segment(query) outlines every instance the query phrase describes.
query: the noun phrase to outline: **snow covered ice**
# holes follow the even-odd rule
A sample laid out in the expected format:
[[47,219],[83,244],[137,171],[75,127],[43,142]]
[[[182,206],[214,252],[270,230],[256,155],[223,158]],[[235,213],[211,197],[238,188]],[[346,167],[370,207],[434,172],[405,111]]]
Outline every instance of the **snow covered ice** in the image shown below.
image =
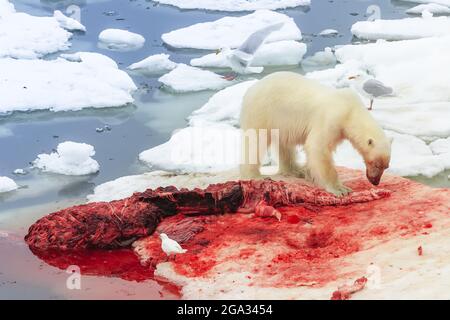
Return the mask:
[[63,50],[67,50],[70,46],[69,38],[73,35],[61,27],[56,17],[39,17],[20,12],[16,12],[13,5],[6,0],[0,0],[0,57],[8,57],[22,59],[33,59],[41,57],[48,54]]
[[207,70],[203,70],[199,68],[193,67],[183,64],[179,64],[176,68],[159,78],[158,81],[165,85],[169,90],[180,93],[187,92],[191,92],[207,90],[220,90],[234,83],[227,80],[222,77],[222,76]]
[[269,9],[271,10],[293,8],[299,6],[309,6],[312,0],[219,0],[221,1],[213,0],[157,0],[154,2],[175,6],[182,9],[202,9],[218,11],[226,11],[230,12],[239,11],[252,11],[262,9]]
[[442,17],[421,17],[392,20],[382,20],[382,19],[371,21],[360,21],[354,24],[351,29],[352,34],[361,39],[374,40],[382,39],[389,40],[398,40],[415,39],[429,37],[434,37],[450,35],[450,17],[440,16]]
[[168,71],[170,71],[177,67],[177,63],[170,60],[168,54],[155,54],[157,55],[152,55],[138,62],[131,64],[127,69],[141,71],[150,74],[162,74]]
[[33,161],[33,167],[40,169],[44,172],[49,172],[58,174],[78,176],[79,175],[86,175],[98,172],[100,167],[97,161],[92,158],[95,154],[95,150],[93,146],[83,143],[78,143],[70,141],[68,141],[58,144],[56,152],[48,154],[42,154],[38,155],[36,160]]
[[113,50],[122,50],[126,51],[131,50],[136,50],[142,47],[145,43],[145,39],[142,35],[125,30],[117,29],[107,29],[102,31],[99,35],[99,45],[108,49]]
[[407,10],[406,9],[406,13],[411,14],[415,14],[422,15],[423,11],[427,11],[433,14],[443,14],[447,15],[450,14],[450,9],[449,7],[433,3],[429,3],[431,4],[424,4],[416,6]]
[[210,22],[199,23],[163,34],[162,39],[165,43],[175,48],[182,48],[205,49],[214,50],[222,48],[235,48],[241,45],[248,37],[252,33],[264,27],[278,23],[283,22],[284,26],[279,30],[274,32],[267,38],[267,42],[272,42],[286,40],[302,40],[301,32],[292,18],[280,13],[267,10],[258,10],[253,13],[239,17],[226,17]]
[[0,194],[13,191],[17,189],[18,189],[18,185],[15,182],[15,181],[10,178],[2,176],[0,176]]
[[96,53],[81,52],[66,57],[76,61],[75,62],[60,58],[53,60],[20,60],[8,58],[0,59],[0,83],[0,113],[6,113],[14,111],[24,111],[48,109],[52,111],[60,111],[77,110],[90,107],[95,108],[118,107],[134,101],[131,93],[137,89],[131,78],[123,71],[119,70],[117,64],[106,56]]
[[403,0],[401,1],[408,2],[418,4],[418,3],[423,4],[436,4],[445,6],[450,7],[450,0]]
[[[300,63],[307,50],[307,46],[303,43],[291,40],[284,41],[280,41],[264,44],[257,50],[251,65],[255,67],[275,66],[292,65],[296,65]],[[222,50],[219,54],[214,53],[208,54],[199,58],[195,58],[191,60],[190,65],[197,67],[222,68],[228,68],[230,67],[226,57],[227,51]]]

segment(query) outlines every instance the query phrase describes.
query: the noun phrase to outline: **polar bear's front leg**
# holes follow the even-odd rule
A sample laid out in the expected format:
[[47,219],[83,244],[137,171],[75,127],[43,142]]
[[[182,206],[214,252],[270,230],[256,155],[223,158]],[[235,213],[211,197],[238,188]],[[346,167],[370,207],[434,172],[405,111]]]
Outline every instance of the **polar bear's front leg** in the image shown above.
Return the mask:
[[305,150],[307,157],[307,168],[308,172],[307,179],[314,183],[314,184],[323,188],[328,192],[335,194],[337,196],[342,196],[347,194],[353,190],[343,185],[339,180],[337,172],[335,168],[331,152],[326,145],[324,148],[324,140],[316,139],[308,137],[308,139],[305,144]]

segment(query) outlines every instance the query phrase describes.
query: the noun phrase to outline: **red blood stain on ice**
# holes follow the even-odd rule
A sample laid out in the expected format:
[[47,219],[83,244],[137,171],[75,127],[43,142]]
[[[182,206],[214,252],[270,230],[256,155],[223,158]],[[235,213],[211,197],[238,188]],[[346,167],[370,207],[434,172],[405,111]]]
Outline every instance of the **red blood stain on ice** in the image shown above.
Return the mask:
[[[389,177],[382,187],[393,191],[391,198],[364,203],[353,204],[346,206],[328,206],[324,207],[310,206],[299,206],[278,208],[282,215],[281,221],[247,214],[229,214],[211,217],[201,223],[205,229],[195,235],[189,240],[181,243],[188,250],[186,254],[178,255],[171,264],[177,273],[189,277],[211,277],[221,265],[239,265],[242,270],[252,273],[252,283],[261,286],[284,287],[293,287],[304,284],[323,285],[342,276],[341,267],[345,266],[344,258],[356,252],[396,238],[409,237],[420,234],[432,227],[432,220],[437,216],[430,213],[448,215],[449,201],[449,190],[432,189],[402,178]],[[177,226],[180,220],[189,221],[195,226],[199,217],[176,216],[165,219],[158,229],[166,229],[169,225],[179,232],[186,232],[186,229],[178,230]],[[362,190],[370,186],[361,178],[350,180],[348,185],[355,190]],[[149,240],[148,247],[143,240],[144,246],[156,258],[161,249]],[[153,266],[162,261],[153,258]],[[342,293],[343,299],[348,296]]]

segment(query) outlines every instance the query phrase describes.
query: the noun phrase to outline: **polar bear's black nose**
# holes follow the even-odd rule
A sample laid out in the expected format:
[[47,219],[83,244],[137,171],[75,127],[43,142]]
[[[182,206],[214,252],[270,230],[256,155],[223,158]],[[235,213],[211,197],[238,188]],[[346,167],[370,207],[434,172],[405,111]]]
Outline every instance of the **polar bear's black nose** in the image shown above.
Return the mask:
[[384,170],[376,169],[378,170],[372,170],[366,169],[366,176],[369,181],[374,185],[376,186],[379,185],[381,178],[383,174]]

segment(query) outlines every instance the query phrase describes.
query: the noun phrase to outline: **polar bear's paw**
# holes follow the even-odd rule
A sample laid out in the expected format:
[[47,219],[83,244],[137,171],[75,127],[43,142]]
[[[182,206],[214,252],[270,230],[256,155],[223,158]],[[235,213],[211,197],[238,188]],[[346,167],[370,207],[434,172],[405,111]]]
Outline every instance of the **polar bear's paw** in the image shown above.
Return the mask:
[[348,187],[347,187],[341,183],[336,186],[327,186],[325,189],[326,191],[335,195],[336,196],[343,196],[347,195],[352,192],[352,189]]

